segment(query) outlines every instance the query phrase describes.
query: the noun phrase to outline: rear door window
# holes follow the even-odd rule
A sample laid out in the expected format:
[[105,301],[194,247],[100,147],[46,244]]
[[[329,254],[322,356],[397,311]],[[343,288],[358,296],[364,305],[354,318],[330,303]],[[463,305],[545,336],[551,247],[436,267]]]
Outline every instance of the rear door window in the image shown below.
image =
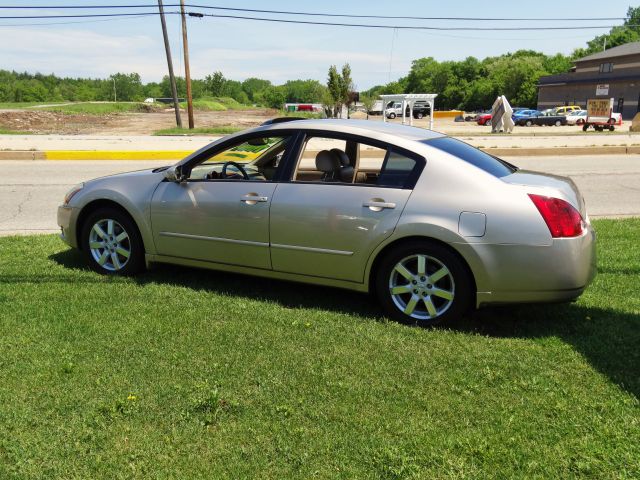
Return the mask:
[[500,178],[511,174],[516,171],[516,168],[508,163],[467,144],[458,140],[448,137],[435,138],[437,139],[424,140],[423,143],[436,148],[452,155],[496,177]]

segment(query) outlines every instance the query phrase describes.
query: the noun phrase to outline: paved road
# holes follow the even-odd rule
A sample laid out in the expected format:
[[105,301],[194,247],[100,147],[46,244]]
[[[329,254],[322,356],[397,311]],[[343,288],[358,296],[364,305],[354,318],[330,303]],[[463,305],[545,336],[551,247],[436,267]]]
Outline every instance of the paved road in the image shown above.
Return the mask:
[[[56,209],[68,189],[84,180],[114,173],[158,166],[167,162],[155,161],[16,161],[8,160],[0,163],[0,235],[20,233],[50,233],[59,231],[56,224]],[[613,217],[640,216],[640,155],[611,156],[515,157],[506,159],[523,168],[538,170],[573,177],[585,197],[591,217]]]

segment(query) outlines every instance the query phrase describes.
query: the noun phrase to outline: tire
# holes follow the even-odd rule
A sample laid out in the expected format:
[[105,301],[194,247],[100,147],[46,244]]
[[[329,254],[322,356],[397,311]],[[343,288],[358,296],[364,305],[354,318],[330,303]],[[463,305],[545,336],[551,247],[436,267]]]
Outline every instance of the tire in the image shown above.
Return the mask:
[[422,119],[424,115],[422,114],[424,113],[417,113],[416,116],[417,119]]
[[487,126],[491,126],[492,124],[491,119],[489,119],[485,121],[484,125]]
[[389,119],[394,119],[396,118],[396,114],[394,113],[390,113],[388,116]]
[[554,125],[557,127],[561,126],[562,124],[563,123],[559,120],[556,120]]
[[121,275],[126,276],[133,275],[143,270],[145,266],[144,257],[144,249],[140,234],[136,225],[128,215],[115,208],[101,208],[89,214],[82,227],[81,238],[81,245],[83,253],[91,269],[101,274],[110,275]]
[[531,127],[533,124],[534,123],[530,120],[527,120],[525,123],[525,124],[527,127]]
[[584,123],[582,127],[582,129],[585,133],[588,130],[589,126],[589,124],[585,123]]
[[582,119],[578,119],[576,122],[577,125],[581,125],[585,123],[586,122]]
[[614,125],[611,125],[608,127],[609,131],[614,131],[615,129]]
[[[391,318],[402,323],[413,324],[423,327],[449,323],[460,319],[472,305],[473,289],[470,274],[458,256],[440,244],[425,241],[407,243],[392,251],[382,259],[375,276],[375,291],[379,302],[387,315]],[[439,276],[435,281],[430,279],[435,275]]]

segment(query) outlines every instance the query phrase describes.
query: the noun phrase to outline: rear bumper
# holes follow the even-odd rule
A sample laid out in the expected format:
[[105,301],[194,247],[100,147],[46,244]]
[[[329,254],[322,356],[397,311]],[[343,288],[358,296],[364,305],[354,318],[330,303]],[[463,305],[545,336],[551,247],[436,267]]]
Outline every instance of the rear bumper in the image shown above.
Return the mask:
[[573,238],[554,239],[549,246],[501,245],[478,245],[474,248],[485,265],[486,271],[485,283],[478,284],[477,307],[490,304],[552,302],[570,301],[576,299],[592,281],[596,273],[596,237],[595,232],[590,225],[582,236]]
[[60,238],[71,247],[78,248],[77,242],[76,225],[78,209],[65,205],[59,205],[57,213],[57,223],[61,230]]

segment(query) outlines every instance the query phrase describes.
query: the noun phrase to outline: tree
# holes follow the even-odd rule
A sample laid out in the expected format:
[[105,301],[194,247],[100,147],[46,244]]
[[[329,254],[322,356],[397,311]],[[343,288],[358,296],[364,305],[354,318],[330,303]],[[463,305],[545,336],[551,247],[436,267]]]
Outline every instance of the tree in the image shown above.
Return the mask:
[[111,89],[110,99],[114,99],[114,88],[118,101],[138,101],[142,99],[143,91],[141,79],[139,73],[132,73],[128,74],[122,73],[117,73],[109,76],[109,85],[106,86],[106,89]]
[[226,80],[224,76],[221,71],[217,71],[212,74],[205,77],[206,88],[209,94],[213,96],[218,97],[223,96]]
[[350,101],[349,94],[353,89],[353,82],[351,78],[351,69],[348,63],[342,66],[341,74],[339,74],[335,65],[330,66],[328,74],[328,78],[327,87],[333,102],[333,107],[332,116],[336,117],[339,113],[341,117],[342,108],[344,104],[348,105]]
[[247,79],[242,82],[242,90],[246,93],[248,97],[251,102],[256,102],[257,100],[256,96],[258,95],[267,88],[271,86],[271,82],[267,80],[261,79],[254,77],[252,77]]
[[278,109],[282,109],[284,104],[286,100],[286,95],[284,87],[280,86],[271,86],[262,91],[264,100],[267,106]]
[[372,95],[366,94],[361,94],[360,96],[360,100],[365,108],[367,116],[367,121],[369,118],[369,113],[372,109],[376,101],[377,97]]

